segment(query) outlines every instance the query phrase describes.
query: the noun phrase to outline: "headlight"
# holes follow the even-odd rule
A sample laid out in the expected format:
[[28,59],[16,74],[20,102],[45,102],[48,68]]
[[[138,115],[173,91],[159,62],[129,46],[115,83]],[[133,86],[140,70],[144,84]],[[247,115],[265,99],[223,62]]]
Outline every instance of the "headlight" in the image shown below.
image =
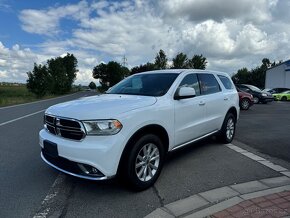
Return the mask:
[[117,120],[94,120],[90,121],[82,121],[86,130],[88,136],[89,135],[113,135],[118,133],[122,128],[122,124]]
[[262,96],[267,97],[267,94],[266,93],[262,93]]

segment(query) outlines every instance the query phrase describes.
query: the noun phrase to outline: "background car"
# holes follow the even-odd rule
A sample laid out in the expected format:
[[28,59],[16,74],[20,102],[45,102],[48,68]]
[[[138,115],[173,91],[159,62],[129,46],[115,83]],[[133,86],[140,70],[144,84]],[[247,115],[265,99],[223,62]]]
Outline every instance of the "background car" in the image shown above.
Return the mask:
[[254,103],[253,96],[250,94],[241,90],[238,87],[237,89],[239,97],[239,101],[240,109],[244,110],[248,110]]
[[265,92],[261,91],[258,87],[252,85],[246,84],[236,84],[236,87],[243,91],[248,93],[252,95],[253,95],[253,99],[256,104],[261,102],[262,103],[266,104],[267,102],[271,102],[275,99],[274,98],[271,93],[267,92]]
[[290,100],[290,90],[286,91],[283,91],[285,92],[273,94],[275,100],[279,100],[284,101]]
[[288,88],[274,88],[270,89],[265,89],[262,91],[268,92],[272,94],[281,93],[286,91],[290,91],[290,89]]

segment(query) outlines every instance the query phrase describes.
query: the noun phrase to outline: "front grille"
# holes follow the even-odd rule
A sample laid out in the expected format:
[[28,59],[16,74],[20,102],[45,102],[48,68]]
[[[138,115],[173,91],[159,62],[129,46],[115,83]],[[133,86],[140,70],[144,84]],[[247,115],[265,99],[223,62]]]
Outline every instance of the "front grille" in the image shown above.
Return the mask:
[[85,131],[81,122],[73,119],[55,116],[46,114],[44,117],[45,127],[48,132],[54,135],[57,135],[64,138],[75,140],[82,140],[85,136]]

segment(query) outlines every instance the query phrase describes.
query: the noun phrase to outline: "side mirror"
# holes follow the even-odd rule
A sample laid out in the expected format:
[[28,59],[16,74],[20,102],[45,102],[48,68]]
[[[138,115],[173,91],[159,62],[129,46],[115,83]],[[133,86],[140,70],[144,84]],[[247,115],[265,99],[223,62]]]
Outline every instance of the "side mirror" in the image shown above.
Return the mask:
[[177,100],[189,98],[195,97],[196,95],[195,89],[190,87],[182,87],[178,89],[174,97],[175,100]]

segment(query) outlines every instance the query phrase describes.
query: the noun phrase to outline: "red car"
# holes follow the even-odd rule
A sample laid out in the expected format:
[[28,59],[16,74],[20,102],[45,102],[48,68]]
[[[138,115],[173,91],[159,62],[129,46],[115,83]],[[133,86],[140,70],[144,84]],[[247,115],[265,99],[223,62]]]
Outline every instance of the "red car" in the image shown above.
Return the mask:
[[251,94],[244,92],[238,88],[237,89],[239,97],[239,101],[240,109],[243,110],[248,110],[254,103],[253,96]]

